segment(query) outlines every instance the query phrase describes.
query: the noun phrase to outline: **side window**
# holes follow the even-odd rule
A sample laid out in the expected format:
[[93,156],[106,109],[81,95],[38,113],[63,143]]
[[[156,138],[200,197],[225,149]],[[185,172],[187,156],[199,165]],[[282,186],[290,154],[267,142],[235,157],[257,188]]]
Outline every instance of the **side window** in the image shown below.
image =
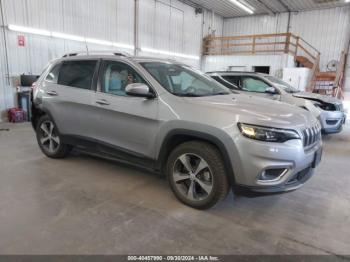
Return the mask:
[[79,61],[67,61],[62,63],[60,70],[58,78],[58,84],[68,86],[75,87],[83,89],[91,89],[92,81],[96,66],[97,61],[93,60],[83,60]]
[[226,80],[225,77],[222,77],[222,78],[218,76],[212,76],[212,78],[228,88],[232,89],[236,89],[236,90],[238,89],[237,85],[236,85],[230,81]]
[[133,68],[128,65],[121,62],[113,61],[105,62],[104,71],[102,72],[101,85],[101,90],[102,92],[120,96],[127,96],[125,89],[128,84],[137,83],[146,83],[141,77]]
[[58,79],[59,72],[61,64],[58,64],[54,66],[46,77],[45,80],[48,82],[53,83],[57,83]]
[[246,91],[253,92],[265,93],[267,88],[269,87],[269,85],[263,81],[255,77],[245,76],[243,77],[242,78],[242,90]]
[[241,88],[240,77],[241,76],[237,76],[229,75],[227,76],[222,76],[223,79],[231,83],[237,87]]

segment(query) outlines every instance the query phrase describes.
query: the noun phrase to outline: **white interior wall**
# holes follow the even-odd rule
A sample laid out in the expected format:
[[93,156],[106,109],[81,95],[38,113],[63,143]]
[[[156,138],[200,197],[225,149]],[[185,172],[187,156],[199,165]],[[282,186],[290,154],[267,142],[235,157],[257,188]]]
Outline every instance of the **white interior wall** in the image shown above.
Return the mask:
[[[8,86],[7,85],[6,80],[7,69],[6,71],[5,51],[6,52],[5,48],[4,33],[4,28],[2,25],[2,14],[0,11],[0,74],[1,72],[0,79],[0,113],[4,112],[4,111],[7,107],[7,96],[6,91],[9,89],[4,87]],[[0,114],[0,116],[0,123],[2,120],[1,121],[2,118]]]
[[[320,64],[321,70],[326,70],[326,66],[329,61],[334,59],[339,61],[341,51],[343,50],[346,36],[350,31],[350,6],[342,7],[327,9],[292,13],[290,19],[290,32],[303,38],[321,52],[321,59]],[[251,34],[282,33],[287,32],[288,22],[288,13],[283,13],[272,16],[266,15],[258,16],[227,19],[224,20],[224,36],[244,35]]]
[[[12,24],[75,35],[129,44],[133,45],[133,19],[134,5],[134,1],[112,0],[61,0],[57,1],[35,0],[3,0],[3,4],[5,20],[5,25]],[[10,75],[17,75],[26,72],[39,74],[49,60],[59,57],[68,52],[82,50],[87,50],[84,43],[65,40],[61,40],[48,37],[20,33],[6,30],[10,71]],[[26,39],[26,47],[20,47],[17,44],[17,39],[18,35],[25,35]],[[88,44],[89,49],[93,49],[97,48],[108,49],[105,47]]]
[[209,35],[222,36],[223,32],[224,20],[224,18],[208,10],[204,10],[203,16],[204,14],[203,29],[203,35],[204,37]]
[[282,14],[277,14],[273,16],[267,15],[253,16],[239,17],[241,18],[224,19],[224,23],[223,36],[233,36],[242,35],[259,34],[282,33],[287,32],[288,17],[288,13],[280,13]]
[[[10,31],[5,26],[12,24],[98,39],[134,45],[134,0],[57,0],[53,1],[41,0],[1,0],[4,13],[4,27],[0,28],[5,31],[9,63],[9,74],[13,76],[26,73],[40,74],[47,62],[68,52],[87,50],[84,43]],[[144,47],[196,56],[200,57],[202,37],[202,26],[204,14],[195,15],[194,8],[187,5],[177,0],[139,0],[139,46]],[[4,59],[4,39],[0,38],[0,112],[4,117],[4,110],[14,105],[14,88],[6,85],[5,78],[6,73]],[[180,61],[199,67],[200,60],[180,58]],[[17,35],[24,35],[26,42],[24,47],[17,46]],[[104,49],[112,49],[106,46],[87,44],[89,50]],[[140,55],[161,56],[154,53],[139,52]],[[133,53],[131,49],[112,48],[122,51]]]
[[320,64],[321,70],[326,70],[328,62],[332,60],[339,60],[341,52],[344,49],[347,36],[350,32],[350,6],[342,7],[320,10],[311,11],[305,12],[293,13],[291,17],[291,32],[299,35],[321,52],[321,57]]
[[[143,52],[142,47],[168,51],[200,57],[202,37],[202,28],[203,14],[195,14],[194,8],[179,1],[169,0],[140,0],[139,17],[139,42],[141,49],[138,55],[155,56],[153,53]],[[200,61],[199,59],[186,59],[173,57],[173,58],[198,68]],[[169,58],[168,55],[158,55]]]
[[344,88],[346,92],[350,92],[350,47],[349,45],[348,56],[347,63],[345,71]]
[[237,66],[234,71],[252,71],[254,66],[270,66],[270,74],[274,75],[278,77],[282,77],[282,69],[285,67],[294,67],[294,63],[293,56],[285,54],[280,55],[263,55],[249,56],[245,55],[225,56],[207,56],[203,58],[203,66],[206,72],[215,71],[222,71],[229,70],[229,67],[233,66]]

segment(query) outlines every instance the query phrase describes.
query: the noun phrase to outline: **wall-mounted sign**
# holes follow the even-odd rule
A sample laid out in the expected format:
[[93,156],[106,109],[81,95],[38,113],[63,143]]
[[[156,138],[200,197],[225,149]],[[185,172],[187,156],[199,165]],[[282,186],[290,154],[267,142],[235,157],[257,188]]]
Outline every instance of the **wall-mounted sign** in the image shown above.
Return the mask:
[[21,47],[25,46],[25,36],[22,35],[18,35],[18,46],[22,46]]

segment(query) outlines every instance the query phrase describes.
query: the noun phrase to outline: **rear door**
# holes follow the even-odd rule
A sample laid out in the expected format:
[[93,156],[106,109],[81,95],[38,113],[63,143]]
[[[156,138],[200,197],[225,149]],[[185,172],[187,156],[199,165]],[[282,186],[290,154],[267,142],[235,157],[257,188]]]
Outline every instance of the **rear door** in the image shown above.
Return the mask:
[[85,138],[91,138],[94,136],[95,128],[95,121],[97,121],[92,113],[93,108],[92,103],[94,96],[93,81],[98,64],[98,60],[72,60],[68,61],[64,61],[52,69],[45,79],[44,84],[45,85],[43,99],[44,107],[48,109],[54,120],[59,130],[62,135],[70,135]]
[[130,64],[124,61],[112,60],[106,60],[102,62],[98,82],[98,89],[94,101],[95,111],[99,117],[99,122],[97,126],[99,139],[104,143],[118,150],[119,152],[140,157],[150,158],[154,158],[154,149],[156,134],[158,133],[159,125],[157,118],[158,112],[158,99],[148,99],[141,97],[134,97],[126,94],[125,89],[128,84],[137,83],[143,83],[149,86],[152,91],[152,88],[136,69]]

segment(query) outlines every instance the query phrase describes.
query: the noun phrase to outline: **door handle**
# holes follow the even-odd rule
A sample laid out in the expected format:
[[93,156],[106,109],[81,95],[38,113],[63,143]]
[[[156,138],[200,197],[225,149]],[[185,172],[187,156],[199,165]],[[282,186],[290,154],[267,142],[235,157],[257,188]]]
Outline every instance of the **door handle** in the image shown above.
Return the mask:
[[102,100],[97,100],[96,103],[100,105],[109,105],[110,103],[104,99],[100,99]]
[[56,96],[59,94],[55,91],[47,91],[46,93],[51,96]]

